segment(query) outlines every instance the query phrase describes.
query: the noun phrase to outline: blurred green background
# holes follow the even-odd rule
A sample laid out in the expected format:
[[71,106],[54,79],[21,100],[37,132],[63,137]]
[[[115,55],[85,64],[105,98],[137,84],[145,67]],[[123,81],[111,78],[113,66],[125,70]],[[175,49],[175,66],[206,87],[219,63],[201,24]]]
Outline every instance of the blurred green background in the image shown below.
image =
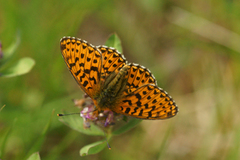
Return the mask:
[[[20,160],[25,158],[35,151],[39,151],[41,158],[45,160],[60,159],[120,159],[128,160],[137,159],[141,160],[152,159],[240,159],[240,129],[239,104],[240,92],[239,88],[240,76],[240,3],[235,0],[213,0],[209,1],[199,0],[182,1],[174,0],[137,0],[131,1],[125,0],[121,1],[113,0],[54,0],[42,1],[38,0],[28,1],[10,0],[6,1],[0,0],[0,39],[4,48],[8,47],[16,38],[16,33],[20,32],[21,42],[11,62],[25,56],[35,59],[36,64],[30,73],[14,78],[0,78],[0,107],[6,105],[0,113],[0,148],[6,139],[3,154],[4,160]],[[94,45],[103,45],[110,34],[115,32],[121,38],[123,47],[123,53],[129,62],[138,63],[150,69],[158,81],[158,85],[169,93],[175,100],[179,108],[179,114],[172,119],[161,121],[145,121],[129,132],[113,138],[110,142],[112,150],[105,149],[98,154],[84,157],[79,157],[79,148],[102,138],[85,135],[71,129],[58,121],[57,113],[62,113],[62,109],[69,111],[75,110],[71,98],[81,98],[82,92],[66,67],[60,52],[59,40],[64,36],[74,36],[85,40]],[[52,121],[46,135],[42,136],[44,129],[52,116]],[[40,137],[44,139],[43,144],[36,144]]]

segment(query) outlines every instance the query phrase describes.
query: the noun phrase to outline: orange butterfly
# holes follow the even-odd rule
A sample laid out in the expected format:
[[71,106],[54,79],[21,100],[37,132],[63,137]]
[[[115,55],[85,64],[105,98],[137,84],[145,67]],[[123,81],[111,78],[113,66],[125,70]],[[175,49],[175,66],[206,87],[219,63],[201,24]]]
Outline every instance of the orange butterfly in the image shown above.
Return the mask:
[[156,81],[154,77],[149,70],[142,66],[127,62],[123,55],[113,48],[104,46],[98,46],[96,47],[80,39],[72,37],[63,37],[60,42],[61,50],[64,59],[68,68],[77,82],[85,93],[93,100],[95,107],[94,113],[98,114],[103,111],[109,110],[117,113],[142,119],[165,119],[170,118],[176,115],[178,111],[178,108],[173,99],[163,90],[157,86]]

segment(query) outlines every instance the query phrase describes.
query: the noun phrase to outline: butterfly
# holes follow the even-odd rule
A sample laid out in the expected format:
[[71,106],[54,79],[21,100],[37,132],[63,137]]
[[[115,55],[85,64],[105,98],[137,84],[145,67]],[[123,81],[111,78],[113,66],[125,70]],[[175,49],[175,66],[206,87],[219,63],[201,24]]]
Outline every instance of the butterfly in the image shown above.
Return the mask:
[[95,107],[95,114],[108,110],[117,113],[142,119],[149,119],[154,120],[171,118],[177,114],[178,108],[175,102],[167,92],[157,86],[157,83],[154,77],[148,69],[140,65],[127,62],[124,56],[115,49],[111,47],[101,46],[96,47],[81,39],[73,37],[63,37],[60,41],[61,52],[67,66],[72,75],[83,91],[93,100]]

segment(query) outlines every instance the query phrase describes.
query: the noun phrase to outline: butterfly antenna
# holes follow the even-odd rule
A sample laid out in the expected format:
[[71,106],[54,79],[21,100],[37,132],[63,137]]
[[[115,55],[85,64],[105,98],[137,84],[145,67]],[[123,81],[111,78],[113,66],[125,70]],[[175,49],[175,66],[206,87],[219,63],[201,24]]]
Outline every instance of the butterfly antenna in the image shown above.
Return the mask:
[[57,114],[57,116],[66,116],[71,115],[78,114],[80,113],[70,113],[68,114]]

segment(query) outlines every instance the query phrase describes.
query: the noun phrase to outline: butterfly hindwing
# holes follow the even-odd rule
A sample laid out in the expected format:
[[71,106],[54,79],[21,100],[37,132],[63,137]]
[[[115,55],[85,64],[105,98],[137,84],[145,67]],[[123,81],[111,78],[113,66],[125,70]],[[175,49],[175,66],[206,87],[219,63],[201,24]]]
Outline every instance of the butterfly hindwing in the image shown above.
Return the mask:
[[61,50],[64,59],[70,71],[82,89],[91,97],[93,94],[96,87],[100,80],[100,76],[102,65],[102,57],[101,53],[98,49],[84,41],[80,39],[72,37],[63,37],[60,42]]
[[140,87],[128,95],[123,98],[122,99],[119,105],[120,106],[113,109],[117,113],[123,114],[134,117],[144,119],[164,119],[169,118],[175,116],[178,110],[176,105],[172,98],[168,95],[165,91],[153,84],[148,84]]
[[104,46],[98,46],[97,48],[101,51],[103,59],[102,68],[102,76],[101,80],[103,80],[107,78],[111,73],[115,72],[117,74],[118,72],[126,63],[125,57],[115,49],[113,48],[108,47]]
[[124,94],[127,95],[143,85],[148,84],[152,84],[156,85],[156,81],[154,77],[149,70],[144,67],[137,64],[134,64],[132,63],[128,65],[130,66],[130,67],[128,75],[127,85]]

